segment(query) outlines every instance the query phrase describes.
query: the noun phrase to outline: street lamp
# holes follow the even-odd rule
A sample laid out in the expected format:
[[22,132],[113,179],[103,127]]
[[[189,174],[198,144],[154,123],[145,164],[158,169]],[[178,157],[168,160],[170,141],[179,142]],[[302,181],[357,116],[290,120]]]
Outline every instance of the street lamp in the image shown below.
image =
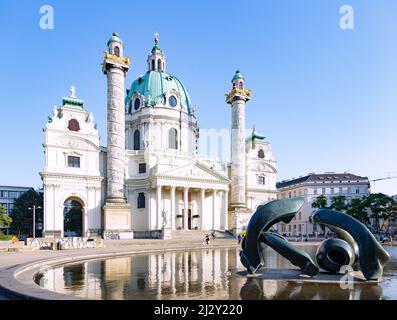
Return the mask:
[[35,227],[36,213],[36,209],[41,209],[42,207],[34,205],[33,206],[31,209],[30,207],[27,209],[32,210],[33,210],[33,238],[35,238],[35,233],[36,229]]

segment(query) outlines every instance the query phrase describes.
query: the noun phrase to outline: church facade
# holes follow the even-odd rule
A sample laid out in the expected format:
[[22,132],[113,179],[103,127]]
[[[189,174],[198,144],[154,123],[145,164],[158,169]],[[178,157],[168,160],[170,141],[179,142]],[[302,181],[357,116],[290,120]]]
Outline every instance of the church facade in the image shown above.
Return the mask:
[[158,36],[147,60],[148,71],[137,78],[126,91],[124,84],[130,61],[124,57],[122,40],[115,32],[108,42],[108,48],[104,58],[102,71],[106,75],[108,86],[107,117],[107,147],[100,147],[99,134],[94,121],[94,116],[86,110],[83,100],[77,98],[73,86],[69,97],[64,97],[60,107],[55,107],[44,129],[45,166],[41,174],[44,187],[44,233],[45,237],[86,236],[114,234],[119,238],[159,237],[164,230],[229,230],[239,233],[257,206],[266,202],[277,199],[276,178],[276,163],[269,143],[254,130],[249,137],[245,138],[245,105],[251,98],[251,91],[245,89],[245,78],[238,70],[232,80],[232,89],[225,97],[231,109],[231,162],[227,163],[208,157],[198,156],[199,128],[194,106],[184,84],[176,77],[168,72],[165,54],[159,47]]

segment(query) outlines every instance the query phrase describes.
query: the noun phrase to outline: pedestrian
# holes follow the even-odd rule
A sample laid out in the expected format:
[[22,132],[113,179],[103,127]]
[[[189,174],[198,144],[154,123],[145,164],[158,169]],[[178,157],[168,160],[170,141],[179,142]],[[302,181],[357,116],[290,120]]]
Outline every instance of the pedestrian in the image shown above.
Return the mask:
[[216,237],[214,229],[211,233],[213,239],[217,238]]
[[210,238],[208,234],[207,234],[205,238],[206,245],[209,245]]
[[238,244],[240,245],[242,238],[241,234],[238,234],[237,241],[238,239]]

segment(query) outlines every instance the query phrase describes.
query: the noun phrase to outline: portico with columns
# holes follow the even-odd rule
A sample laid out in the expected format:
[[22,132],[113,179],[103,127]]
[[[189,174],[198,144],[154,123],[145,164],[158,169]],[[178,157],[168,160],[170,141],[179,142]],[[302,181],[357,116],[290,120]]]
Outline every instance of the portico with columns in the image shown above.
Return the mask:
[[[187,181],[185,185],[174,185],[160,180],[155,182],[156,198],[156,206],[151,215],[152,219],[149,223],[152,230],[159,230],[164,226],[173,230],[227,230],[228,201],[228,188],[221,185],[216,185],[212,187],[198,186]],[[167,217],[164,221],[164,211]]]

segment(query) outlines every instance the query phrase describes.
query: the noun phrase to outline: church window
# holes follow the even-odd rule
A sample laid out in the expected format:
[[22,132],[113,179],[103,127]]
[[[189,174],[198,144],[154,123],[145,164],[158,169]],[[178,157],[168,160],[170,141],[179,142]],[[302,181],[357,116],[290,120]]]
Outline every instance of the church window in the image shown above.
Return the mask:
[[140,209],[145,208],[145,195],[144,193],[140,193],[138,194],[137,203],[137,208]]
[[265,157],[264,152],[261,148],[258,152],[258,158],[264,159],[263,158]]
[[243,89],[243,82],[240,82],[239,85],[239,89]]
[[169,148],[172,149],[178,149],[178,141],[177,130],[175,128],[171,128],[169,131]]
[[162,69],[162,63],[161,59],[158,59],[158,71],[160,71],[161,73]]
[[139,166],[139,173],[146,173],[146,163],[140,163]]
[[114,50],[114,54],[118,57],[120,57],[120,48],[117,46],[115,46]]
[[73,119],[69,120],[68,124],[68,128],[70,131],[74,131],[78,132],[80,130],[79,123],[76,119]]
[[176,100],[175,96],[170,96],[169,101],[170,106],[172,107],[176,107],[177,105],[177,98]]
[[133,150],[140,150],[140,134],[139,130],[135,130],[134,135],[134,143]]
[[136,98],[134,102],[134,109],[137,110],[139,109],[140,105],[140,99],[138,98]]
[[151,61],[152,67],[153,72],[155,69],[155,60],[153,60]]
[[259,176],[257,177],[258,185],[265,185],[265,176]]
[[68,167],[80,168],[80,157],[72,156],[68,156]]

